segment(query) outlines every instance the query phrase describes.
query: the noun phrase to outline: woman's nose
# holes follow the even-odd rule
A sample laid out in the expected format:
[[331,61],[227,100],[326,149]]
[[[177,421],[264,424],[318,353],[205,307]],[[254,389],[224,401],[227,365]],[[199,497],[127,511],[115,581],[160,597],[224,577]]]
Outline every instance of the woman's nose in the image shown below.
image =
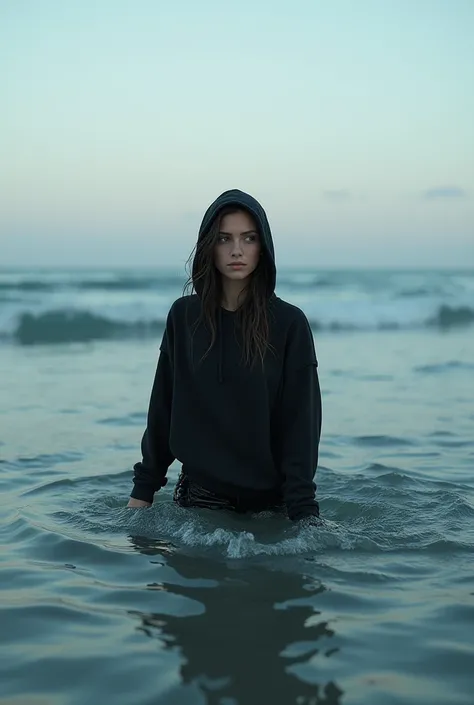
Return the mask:
[[232,246],[232,255],[237,255],[242,253],[242,248],[241,243],[239,239],[233,241]]

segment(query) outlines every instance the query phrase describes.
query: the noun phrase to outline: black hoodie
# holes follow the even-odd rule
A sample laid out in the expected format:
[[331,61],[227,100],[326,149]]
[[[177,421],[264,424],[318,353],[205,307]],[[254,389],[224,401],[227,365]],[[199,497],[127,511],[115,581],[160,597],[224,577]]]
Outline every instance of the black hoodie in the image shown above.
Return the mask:
[[318,451],[321,428],[321,399],[313,337],[305,313],[274,295],[276,272],[272,235],[265,211],[254,198],[236,189],[222,194],[206,211],[198,236],[205,235],[214,219],[224,206],[234,205],[246,210],[253,216],[258,226],[264,256],[268,258],[272,274],[268,295],[271,350],[266,354],[264,366],[260,364],[250,367],[243,362],[241,347],[238,343],[238,315],[219,307],[216,343],[203,359],[210,342],[209,334],[200,320],[201,304],[198,294],[178,298],[170,309],[162,342],[148,411],[147,426],[142,439],[142,461],[135,464],[132,497],[151,502],[156,491],[166,484],[168,467],[176,458],[182,463],[183,471],[193,480],[205,488],[222,496],[243,501],[268,494],[282,496],[291,520],[319,514],[314,478],[318,461]]

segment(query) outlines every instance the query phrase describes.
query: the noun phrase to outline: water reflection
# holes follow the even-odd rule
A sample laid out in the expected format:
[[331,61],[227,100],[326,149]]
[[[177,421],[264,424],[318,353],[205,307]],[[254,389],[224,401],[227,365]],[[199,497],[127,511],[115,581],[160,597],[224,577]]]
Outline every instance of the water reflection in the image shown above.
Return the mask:
[[152,637],[158,637],[164,648],[180,649],[182,660],[180,674],[184,685],[196,683],[210,705],[260,705],[264,701],[276,705],[340,705],[342,692],[333,681],[324,682],[324,662],[339,649],[334,641],[334,632],[313,605],[316,595],[325,589],[320,583],[309,584],[301,574],[270,570],[262,566],[249,564],[230,567],[225,562],[199,557],[190,557],[171,550],[169,544],[138,536],[130,536],[131,543],[139,551],[152,556],[173,569],[184,579],[182,585],[164,583],[155,586],[200,602],[205,607],[201,614],[189,616],[171,616],[160,612],[140,614],[143,632]]

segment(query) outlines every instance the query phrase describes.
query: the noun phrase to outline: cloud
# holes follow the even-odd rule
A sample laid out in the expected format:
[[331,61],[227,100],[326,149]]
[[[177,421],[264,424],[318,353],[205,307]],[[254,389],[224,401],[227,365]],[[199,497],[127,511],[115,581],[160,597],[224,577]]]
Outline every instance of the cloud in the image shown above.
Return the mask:
[[337,190],[327,190],[323,191],[323,198],[328,201],[335,202],[345,202],[351,199],[351,194],[349,190],[343,189],[339,189]]
[[422,193],[422,198],[425,200],[456,199],[462,199],[467,198],[467,191],[462,188],[454,186],[446,186],[442,187],[433,187],[428,189]]

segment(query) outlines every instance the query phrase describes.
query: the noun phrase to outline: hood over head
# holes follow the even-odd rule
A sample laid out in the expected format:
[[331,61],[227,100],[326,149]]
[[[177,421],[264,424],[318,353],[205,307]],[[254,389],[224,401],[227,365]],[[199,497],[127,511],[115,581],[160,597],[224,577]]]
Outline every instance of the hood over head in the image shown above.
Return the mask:
[[199,231],[199,239],[206,235],[212,223],[221,210],[230,206],[234,206],[248,212],[252,215],[256,222],[260,236],[263,255],[266,257],[271,270],[269,297],[273,295],[276,283],[276,267],[273,240],[269,223],[265,211],[259,202],[249,194],[237,189],[233,189],[224,192],[210,205],[204,215]]

